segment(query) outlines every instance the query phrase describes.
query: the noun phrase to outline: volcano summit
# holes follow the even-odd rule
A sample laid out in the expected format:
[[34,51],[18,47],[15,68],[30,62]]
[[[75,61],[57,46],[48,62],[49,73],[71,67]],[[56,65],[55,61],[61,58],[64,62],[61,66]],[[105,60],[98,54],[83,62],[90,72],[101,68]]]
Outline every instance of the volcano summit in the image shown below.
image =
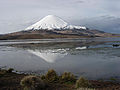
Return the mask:
[[53,30],[55,29],[59,30],[72,29],[86,29],[86,27],[77,26],[71,25],[70,25],[66,22],[57,16],[53,15],[49,15],[45,17],[36,23],[29,27],[24,30],[38,30],[42,29],[47,30],[45,29],[49,30]]

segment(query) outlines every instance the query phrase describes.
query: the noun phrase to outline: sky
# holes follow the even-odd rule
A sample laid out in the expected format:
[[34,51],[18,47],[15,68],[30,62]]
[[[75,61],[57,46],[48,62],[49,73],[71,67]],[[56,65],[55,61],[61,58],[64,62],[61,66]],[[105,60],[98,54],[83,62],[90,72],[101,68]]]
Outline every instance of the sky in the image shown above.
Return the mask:
[[89,28],[95,29],[99,29],[103,31],[115,33],[120,33],[120,0],[0,0],[0,34],[8,33],[23,30],[32,24],[38,21],[44,17],[48,15],[55,15],[60,17],[67,22],[71,24],[79,25],[83,25]]

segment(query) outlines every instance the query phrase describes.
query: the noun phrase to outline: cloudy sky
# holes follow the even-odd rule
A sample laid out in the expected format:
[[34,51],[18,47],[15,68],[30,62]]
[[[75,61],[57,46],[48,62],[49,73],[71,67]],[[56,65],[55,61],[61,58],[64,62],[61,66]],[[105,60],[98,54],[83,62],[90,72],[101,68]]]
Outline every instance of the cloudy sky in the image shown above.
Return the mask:
[[62,18],[69,23],[77,25],[84,25],[90,28],[101,29],[104,31],[116,33],[120,33],[120,0],[0,0],[0,34],[11,32],[19,31],[22,30],[32,24],[38,21],[45,16],[51,14],[56,15]]

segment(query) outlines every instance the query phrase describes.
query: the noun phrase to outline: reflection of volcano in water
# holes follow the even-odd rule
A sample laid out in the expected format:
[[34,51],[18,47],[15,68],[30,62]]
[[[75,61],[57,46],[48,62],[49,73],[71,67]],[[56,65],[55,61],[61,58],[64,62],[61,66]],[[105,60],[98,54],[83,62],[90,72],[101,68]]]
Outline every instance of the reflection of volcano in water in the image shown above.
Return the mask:
[[68,54],[65,49],[58,49],[54,50],[29,50],[27,51],[41,58],[47,62],[52,63],[53,63],[57,60],[62,58]]

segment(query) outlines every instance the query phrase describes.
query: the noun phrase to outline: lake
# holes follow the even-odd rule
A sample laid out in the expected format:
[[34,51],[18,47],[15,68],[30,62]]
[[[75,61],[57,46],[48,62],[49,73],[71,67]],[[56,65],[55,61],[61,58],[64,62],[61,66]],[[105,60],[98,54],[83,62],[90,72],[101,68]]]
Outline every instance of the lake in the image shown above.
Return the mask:
[[31,73],[40,74],[44,73],[49,69],[55,69],[58,73],[59,74],[66,71],[74,73],[77,77],[81,75],[86,77],[90,79],[111,78],[109,77],[120,77],[120,46],[115,47],[111,46],[114,44],[118,44],[120,45],[120,38],[84,38],[82,39],[49,39],[21,40],[1,40],[0,43],[0,67],[3,68],[13,68],[18,71],[20,72],[27,73]]

